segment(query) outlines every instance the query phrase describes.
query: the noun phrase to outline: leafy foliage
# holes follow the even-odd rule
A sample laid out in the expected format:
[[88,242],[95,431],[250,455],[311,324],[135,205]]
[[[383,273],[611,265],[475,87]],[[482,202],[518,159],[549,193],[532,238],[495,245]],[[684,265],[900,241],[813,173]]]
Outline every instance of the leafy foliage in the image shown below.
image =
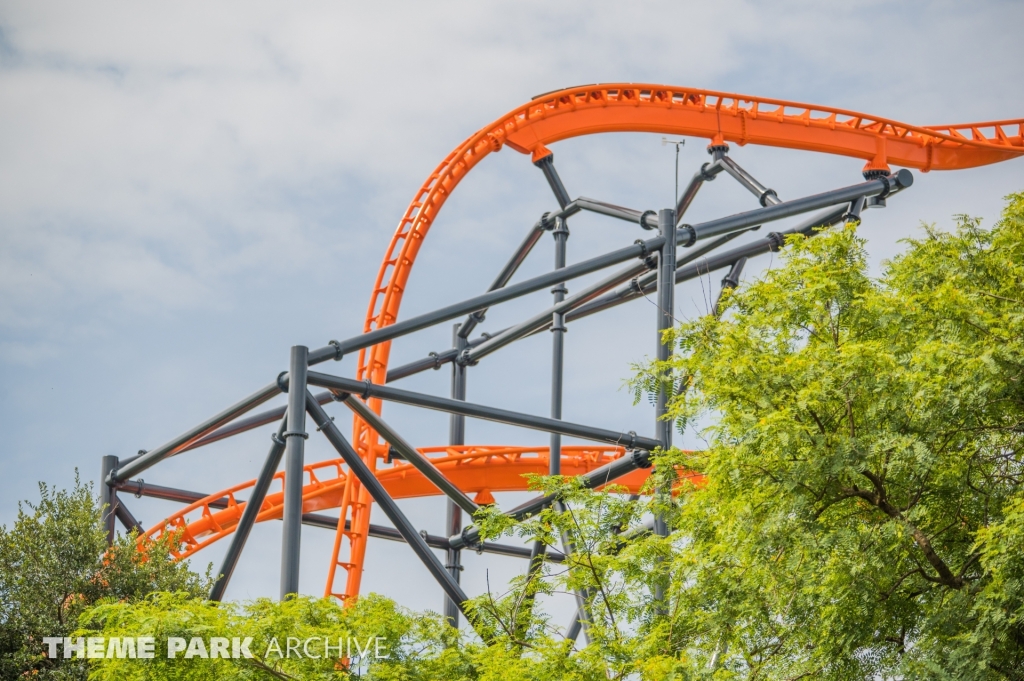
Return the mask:
[[[245,605],[203,601],[180,594],[155,594],[137,603],[107,603],[94,607],[83,616],[81,636],[129,637],[150,636],[158,641],[153,659],[108,658],[93,660],[93,680],[169,679],[342,679],[346,678],[399,679],[462,679],[469,664],[465,651],[458,646],[459,634],[436,615],[419,616],[400,609],[389,599],[369,594],[347,609],[334,600],[300,597],[277,603],[264,598]],[[240,654],[237,658],[167,656],[166,645],[169,637],[210,639],[210,637],[253,638],[248,648],[252,658]],[[325,648],[323,639],[327,638],[331,649]],[[364,675],[372,663],[372,675]],[[339,644],[344,652],[339,660]]]
[[[684,380],[671,402],[671,416],[684,424],[713,423],[700,431],[708,446],[701,452],[660,452],[657,477],[667,485],[681,468],[697,473],[674,503],[649,502],[645,511],[664,513],[673,532],[665,540],[647,533],[623,545],[616,530],[627,524],[636,535],[639,517],[616,495],[585,492],[557,479],[544,484],[566,500],[567,511],[551,510],[514,530],[552,542],[561,533],[580,550],[565,573],[550,569],[502,598],[481,605],[493,618],[515,623],[520,591],[582,590],[590,606],[592,644],[577,657],[599,657],[612,678],[862,679],[867,678],[1024,679],[1024,500],[1021,438],[1024,431],[1024,301],[1024,195],[1014,195],[999,223],[989,232],[964,216],[952,235],[929,228],[875,279],[869,277],[863,243],[852,224],[811,238],[791,237],[783,265],[748,286],[723,296],[724,315],[699,318],[670,332],[676,351],[670,362],[645,366],[633,383],[639,397],[670,375]],[[556,632],[535,622],[535,638],[556,638]],[[491,535],[509,530],[491,520]]]
[[78,617],[86,608],[103,599],[133,600],[153,591],[177,591],[198,597],[207,591],[208,583],[187,569],[186,565],[173,562],[170,552],[171,539],[139,549],[134,535],[119,537],[113,546],[107,547],[105,530],[90,486],[81,484],[77,478],[72,490],[53,490],[41,482],[39,502],[20,504],[18,517],[10,529],[0,526],[0,679],[14,679],[26,674],[43,679],[85,679],[86,667],[78,660],[46,659],[42,638],[48,636],[68,636],[78,625]]

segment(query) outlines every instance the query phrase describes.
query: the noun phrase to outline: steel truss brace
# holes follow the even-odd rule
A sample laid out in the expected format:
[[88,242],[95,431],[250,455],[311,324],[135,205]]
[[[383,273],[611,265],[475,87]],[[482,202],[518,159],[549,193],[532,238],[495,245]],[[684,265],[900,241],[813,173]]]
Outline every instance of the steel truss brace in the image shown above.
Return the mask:
[[[430,369],[438,369],[445,364],[456,360],[461,353],[454,348],[442,352],[432,353],[426,358],[409,363],[388,371],[385,382],[389,383]],[[678,258],[677,264],[681,266],[694,260],[717,248],[723,244],[741,235],[744,232],[737,232],[697,246],[685,252],[683,257]],[[584,305],[594,298],[586,292],[602,287],[595,285],[565,301],[570,305],[564,309],[567,316],[563,316],[563,321],[569,321],[573,318],[569,314],[573,310]],[[472,350],[494,338],[501,337],[515,327],[511,327],[491,334],[485,334],[468,342],[468,349]],[[549,318],[546,324],[530,332],[531,334],[542,331],[551,326],[550,316],[556,311],[553,307],[544,312]],[[656,277],[649,275],[637,277],[637,282],[653,282]],[[652,263],[645,260],[644,270],[650,270]]]
[[[803,234],[809,237],[815,236],[819,229],[839,223],[849,214],[849,206],[840,206],[824,212],[792,228],[779,232],[770,233],[764,237],[727,251],[699,259],[695,262],[681,260],[675,274],[675,280],[677,284],[693,279],[721,268],[730,266],[741,258],[749,258],[770,252],[777,251],[785,244],[785,237],[792,234]],[[585,304],[568,313],[565,320],[570,322],[595,313],[644,296],[653,292],[656,287],[656,276],[648,275]]]
[[282,392],[279,383],[275,381],[213,417],[157,448],[121,462],[116,470],[111,471],[104,482],[109,485],[125,480],[143,471],[165,459],[181,451],[198,440]]
[[[505,287],[342,341],[309,352],[308,361],[311,366],[332,359],[339,360],[346,354],[412,333],[421,329],[582,276],[636,257],[644,258],[660,249],[664,241],[661,236],[536,277],[514,285]],[[677,245],[691,246],[699,240],[743,230],[765,223],[867,197],[884,197],[898,189],[909,187],[913,181],[913,175],[905,169],[893,174],[848,187],[773,205],[696,225],[681,225],[676,236]]]
[[654,449],[660,445],[659,441],[631,433],[620,432],[486,406],[468,402],[397,389],[364,381],[335,376],[311,371],[307,374],[309,384],[330,389],[339,393],[354,394],[366,399],[370,397],[503,423],[551,433],[555,433],[632,448]]
[[122,500],[118,497],[115,507],[114,512],[117,518],[129,532],[134,530],[140,535],[144,534],[144,530],[139,522],[131,513],[124,504]]
[[417,532],[393,499],[356,451],[349,443],[313,396],[307,390],[306,409],[317,426],[346,462],[352,474],[354,474],[420,559],[451,600],[459,605],[462,612],[470,622],[474,621],[472,612],[468,610],[466,603],[468,598],[459,584],[444,567],[431,550],[422,536]]
[[403,439],[396,431],[362,401],[350,394],[338,395],[338,399],[364,420],[392,447],[397,451],[401,458],[407,461],[418,470],[441,491],[466,512],[472,516],[480,507],[447,478],[435,467],[431,461]]
[[287,429],[287,416],[281,420],[278,431],[272,438],[273,443],[255,484],[250,498],[232,536],[232,540],[210,593],[209,601],[222,601],[226,589],[252,529],[280,463],[285,450],[285,443],[283,436]]

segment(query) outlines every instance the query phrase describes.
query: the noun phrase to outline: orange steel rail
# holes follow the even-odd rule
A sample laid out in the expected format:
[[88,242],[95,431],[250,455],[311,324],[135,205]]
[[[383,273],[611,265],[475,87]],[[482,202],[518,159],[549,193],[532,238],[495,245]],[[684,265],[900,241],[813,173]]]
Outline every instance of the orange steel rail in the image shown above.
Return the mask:
[[[395,323],[411,270],[424,240],[444,204],[464,176],[486,156],[506,146],[537,160],[551,153],[546,145],[571,137],[610,132],[646,132],[708,138],[712,145],[727,143],[764,145],[846,156],[866,161],[864,171],[887,171],[890,164],[928,171],[962,169],[1000,162],[1024,154],[1024,119],[954,125],[916,126],[847,110],[716,91],[651,84],[618,83],[575,87],[543,94],[482,128],[453,150],[428,177],[406,210],[390,242],[373,286],[363,330],[367,332]],[[347,600],[358,595],[365,556],[372,500],[354,476],[346,476],[338,459],[304,467],[312,482],[304,488],[304,512],[341,506],[340,517],[325,594]],[[433,461],[466,492],[522,490],[524,472],[547,473],[547,448],[440,447],[421,451],[447,454]],[[184,557],[233,531],[243,506],[234,502],[222,511],[211,510],[209,502],[248,488],[251,481],[216,494],[190,506],[148,532],[153,537],[173,527],[185,532]],[[406,463],[377,470],[378,459],[386,459],[388,448],[364,421],[354,417],[353,445],[392,495],[401,498],[438,492]],[[360,351],[356,378],[385,384],[391,342],[385,342]],[[613,455],[612,449],[595,447],[564,447],[563,470],[569,476],[585,472]],[[280,517],[282,494],[268,495],[258,520]],[[621,481],[634,488],[646,474],[636,472]],[[369,399],[370,408],[380,414],[381,400]],[[344,586],[337,586],[339,567],[346,573]]]

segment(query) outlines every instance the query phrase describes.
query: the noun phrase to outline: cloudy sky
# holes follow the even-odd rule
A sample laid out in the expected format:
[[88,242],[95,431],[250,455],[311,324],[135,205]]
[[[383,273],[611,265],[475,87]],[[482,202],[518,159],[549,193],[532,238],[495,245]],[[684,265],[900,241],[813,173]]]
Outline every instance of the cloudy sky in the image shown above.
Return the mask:
[[[37,480],[69,486],[77,468],[84,480],[96,480],[101,456],[154,447],[259,387],[285,368],[291,344],[314,346],[359,333],[377,265],[404,208],[432,168],[465,136],[536,94],[580,83],[630,81],[702,87],[842,107],[923,125],[1024,117],[1023,4],[1016,2],[591,2],[170,3],[47,2],[0,2],[0,406],[0,524],[15,519],[18,499],[34,498]],[[555,205],[540,172],[508,148],[481,164],[446,205],[417,263],[401,313],[415,314],[483,291],[537,216]],[[652,433],[654,416],[621,388],[631,365],[654,351],[654,307],[641,300],[574,325],[567,338],[565,419]],[[995,220],[1005,194],[1024,189],[1024,159],[965,172],[919,174],[912,190],[867,215],[863,229],[876,267],[924,222],[949,226],[955,213]],[[565,141],[551,147],[570,193],[656,210],[672,203],[674,152],[655,135],[626,134]],[[502,351],[471,371],[470,400],[546,414],[549,344],[540,336]],[[254,477],[267,448],[267,432],[261,431],[171,460],[143,476],[151,482],[211,492]],[[732,156],[785,199],[859,182],[862,161],[746,146]],[[440,592],[403,545],[373,542],[363,585],[416,608],[440,608]],[[257,527],[228,595],[239,599],[278,593],[280,523]],[[624,224],[586,215],[572,222],[570,262],[630,243],[641,234]],[[754,199],[724,178],[705,188],[692,210],[692,222],[756,207]],[[302,538],[302,591],[322,593],[333,534],[308,528]],[[445,443],[447,417],[388,406],[385,413],[418,447]],[[525,568],[517,559],[469,556],[463,583],[473,595]],[[449,346],[447,323],[394,343],[393,361],[406,361]],[[470,421],[469,443],[544,444],[546,435]],[[677,317],[700,315],[718,286],[720,274],[678,289]],[[495,330],[548,303],[546,292],[494,310],[483,330]],[[433,498],[403,504],[422,529],[441,534],[444,502]],[[173,510],[173,504],[128,498],[131,510],[149,527]],[[684,179],[706,159],[706,140],[692,139],[680,154]],[[447,371],[407,379],[402,387],[446,395]],[[546,237],[521,272],[527,277],[551,267],[551,240]],[[307,461],[332,457],[325,445],[311,438]],[[195,562],[219,562],[224,546],[213,546]],[[748,278],[773,263],[767,257],[750,264]],[[562,618],[569,605],[551,601],[546,606]],[[351,375],[351,357],[329,369]]]

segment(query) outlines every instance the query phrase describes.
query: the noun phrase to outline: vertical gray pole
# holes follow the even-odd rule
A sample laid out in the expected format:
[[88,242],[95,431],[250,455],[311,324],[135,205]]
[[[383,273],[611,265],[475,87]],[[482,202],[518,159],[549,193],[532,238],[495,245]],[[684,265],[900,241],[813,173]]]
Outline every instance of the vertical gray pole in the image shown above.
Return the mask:
[[272,436],[273,443],[233,535],[232,540],[209,596],[210,601],[221,601],[255,522],[280,463],[285,447],[283,436],[287,429],[287,415],[282,420],[277,433]]
[[285,466],[282,553],[280,592],[281,601],[291,594],[299,594],[300,542],[301,538],[304,443],[309,435],[305,432],[306,414],[306,387],[308,347],[294,345],[291,349],[288,391],[288,428],[283,435],[285,442]]
[[115,488],[106,482],[111,472],[117,470],[119,463],[119,457],[111,455],[102,456],[100,484],[99,488],[102,521],[107,534],[107,543],[112,545],[115,534],[115,513],[117,501]]
[[[658,298],[657,321],[657,360],[663,362],[668,360],[671,354],[671,345],[663,341],[663,332],[674,327],[674,295],[676,260],[676,222],[674,209],[664,209],[659,212],[659,223],[662,235],[666,240],[659,254],[657,289]],[[663,419],[667,411],[669,396],[669,381],[661,380],[656,402],[656,437],[664,450],[671,448],[674,425],[672,421]],[[668,536],[668,529],[663,516],[656,514],[654,521],[654,531],[659,536]],[[664,600],[664,587],[659,579],[654,598],[660,603]],[[655,489],[656,496],[664,494],[665,490]]]
[[[560,420],[562,416],[564,337],[565,331],[564,314],[554,312],[552,323],[552,338],[551,417]],[[555,270],[565,268],[566,258],[566,247],[569,230],[565,220],[558,219],[553,234],[555,241]],[[561,435],[553,433],[550,438],[549,475],[560,475]],[[563,281],[552,289],[555,306],[563,301],[568,292]]]
[[[457,361],[452,361],[451,398],[464,401],[466,397],[466,367]],[[462,509],[449,499],[447,503],[446,536],[455,536],[462,532]],[[449,445],[465,445],[465,415],[450,414]],[[460,549],[448,548],[445,566],[455,581],[459,584],[462,570]],[[444,603],[444,612],[448,623],[457,628],[459,624],[460,606],[445,594]],[[468,340],[460,335],[460,323],[453,326],[453,345],[459,355],[468,345]]]
[[[552,335],[551,400],[550,417],[560,420],[562,415],[564,340],[566,329],[564,322],[564,314],[555,312],[553,316],[551,329]],[[554,270],[565,268],[567,239],[570,233],[565,219],[557,219],[553,235],[555,242],[555,255]],[[549,475],[561,475],[561,434],[551,433],[549,451]],[[547,547],[542,541],[535,541],[532,547],[530,561],[528,567],[528,580],[532,579],[543,567]],[[563,281],[552,289],[554,304],[562,302],[568,292]],[[532,610],[533,599],[530,595],[526,604],[527,611]]]

